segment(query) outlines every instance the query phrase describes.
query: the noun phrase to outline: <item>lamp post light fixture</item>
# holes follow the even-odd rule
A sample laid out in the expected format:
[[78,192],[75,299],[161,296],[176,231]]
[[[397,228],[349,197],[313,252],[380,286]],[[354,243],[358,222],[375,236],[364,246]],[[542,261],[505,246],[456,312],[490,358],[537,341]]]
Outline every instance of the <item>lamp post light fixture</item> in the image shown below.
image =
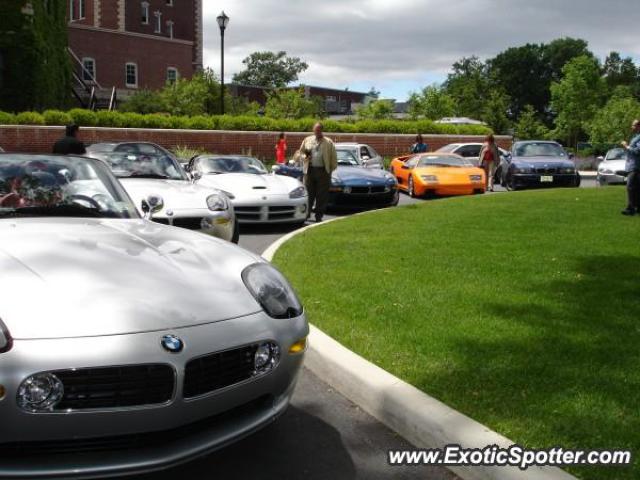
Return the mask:
[[219,26],[221,35],[221,101],[220,99],[221,107],[221,114],[224,115],[225,113],[225,94],[224,71],[224,34],[229,22],[229,18],[223,11],[217,18],[217,22]]

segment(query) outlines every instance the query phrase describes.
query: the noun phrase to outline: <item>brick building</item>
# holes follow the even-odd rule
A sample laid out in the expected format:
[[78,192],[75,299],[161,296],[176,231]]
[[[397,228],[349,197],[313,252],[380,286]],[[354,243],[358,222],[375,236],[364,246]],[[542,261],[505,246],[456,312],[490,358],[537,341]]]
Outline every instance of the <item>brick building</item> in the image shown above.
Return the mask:
[[67,7],[69,46],[75,73],[85,82],[106,89],[117,88],[121,95],[140,89],[158,89],[178,77],[190,78],[203,65],[203,39],[202,0],[68,0]]

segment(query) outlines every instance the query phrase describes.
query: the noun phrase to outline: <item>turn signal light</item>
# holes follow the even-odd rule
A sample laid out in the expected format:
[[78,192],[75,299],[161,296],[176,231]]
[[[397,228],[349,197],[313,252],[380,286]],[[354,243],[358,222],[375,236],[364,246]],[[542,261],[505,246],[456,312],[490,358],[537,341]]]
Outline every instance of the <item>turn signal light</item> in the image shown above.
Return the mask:
[[306,337],[296,342],[290,347],[289,352],[291,354],[297,354],[301,353],[305,351],[307,347],[307,339]]

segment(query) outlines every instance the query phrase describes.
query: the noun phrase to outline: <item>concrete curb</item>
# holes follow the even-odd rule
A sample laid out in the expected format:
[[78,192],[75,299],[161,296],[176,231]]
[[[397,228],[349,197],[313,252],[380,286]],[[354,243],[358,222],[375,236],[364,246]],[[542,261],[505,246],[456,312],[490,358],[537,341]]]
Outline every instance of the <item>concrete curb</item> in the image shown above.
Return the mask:
[[[512,446],[514,442],[435,399],[366,360],[343,346],[312,325],[305,365],[318,376],[368,413],[399,434],[418,448],[442,448],[447,445],[461,445],[466,448],[483,448],[494,445],[504,448]],[[537,467],[522,471],[515,467],[457,467],[449,469],[465,480],[577,480],[572,476],[557,467]],[[314,224],[289,234],[272,244],[261,256],[270,262],[280,247],[292,238],[314,228],[350,217],[342,217],[319,224]]]

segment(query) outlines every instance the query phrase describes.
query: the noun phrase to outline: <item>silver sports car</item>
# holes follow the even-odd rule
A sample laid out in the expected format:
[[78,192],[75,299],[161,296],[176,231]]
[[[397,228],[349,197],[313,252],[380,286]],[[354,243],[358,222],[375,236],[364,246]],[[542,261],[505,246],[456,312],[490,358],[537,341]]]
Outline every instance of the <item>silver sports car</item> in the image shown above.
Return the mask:
[[89,146],[87,156],[105,161],[119,179],[136,205],[150,195],[158,195],[163,197],[165,206],[154,217],[154,222],[195,230],[237,243],[239,239],[239,226],[236,221],[234,210],[229,198],[221,191],[194,184],[178,161],[168,152],[153,144],[143,143],[108,143]]
[[253,157],[202,155],[193,158],[189,165],[189,171],[199,185],[222,190],[231,198],[238,220],[242,223],[304,223],[308,216],[308,200],[307,191],[300,181],[293,178],[268,173],[263,163]]
[[[220,239],[142,219],[119,182],[101,161],[74,157],[1,154],[0,167],[0,478],[90,478],[152,471],[186,461],[231,443],[274,421],[288,406],[303,360],[309,328],[301,304],[285,278],[276,269],[258,257]],[[157,196],[144,202],[148,217],[162,202]]]
[[608,151],[605,157],[598,157],[601,162],[598,166],[597,179],[597,183],[601,186],[626,183],[626,167],[627,155],[625,149],[621,148],[615,148]]

